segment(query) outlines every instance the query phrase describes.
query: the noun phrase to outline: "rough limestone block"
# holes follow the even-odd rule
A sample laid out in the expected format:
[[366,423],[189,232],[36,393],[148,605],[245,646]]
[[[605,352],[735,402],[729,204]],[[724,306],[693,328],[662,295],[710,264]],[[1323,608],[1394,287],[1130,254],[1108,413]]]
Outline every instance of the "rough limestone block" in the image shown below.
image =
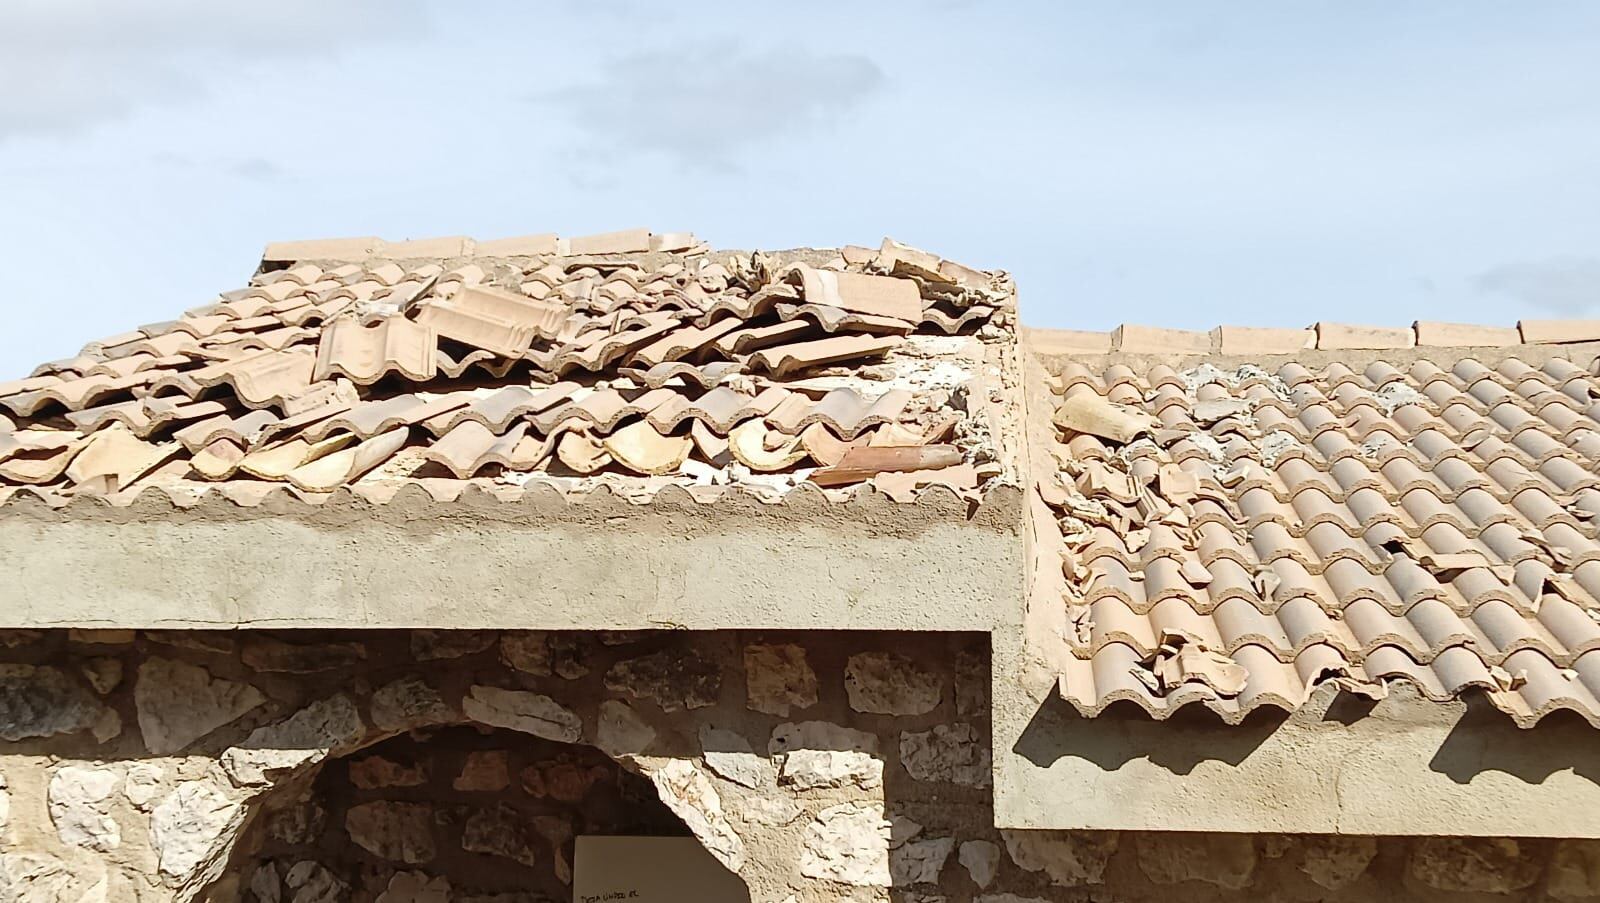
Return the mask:
[[807,827],[800,865],[802,876],[858,886],[885,887],[891,884],[889,860],[890,826],[878,804],[843,803],[821,811]]
[[772,645],[753,644],[745,647],[744,656],[748,708],[786,718],[792,711],[807,709],[817,704],[817,679],[807,660],[804,647],[792,644]]
[[1017,866],[1028,871],[1045,871],[1053,884],[1070,887],[1102,883],[1107,865],[1119,846],[1119,834],[1109,832],[1062,831],[1002,831],[1008,855]]
[[926,714],[937,708],[941,698],[941,680],[940,675],[922,668],[909,658],[890,652],[867,652],[851,656],[845,668],[845,686],[850,705],[854,710],[865,713],[909,716]]

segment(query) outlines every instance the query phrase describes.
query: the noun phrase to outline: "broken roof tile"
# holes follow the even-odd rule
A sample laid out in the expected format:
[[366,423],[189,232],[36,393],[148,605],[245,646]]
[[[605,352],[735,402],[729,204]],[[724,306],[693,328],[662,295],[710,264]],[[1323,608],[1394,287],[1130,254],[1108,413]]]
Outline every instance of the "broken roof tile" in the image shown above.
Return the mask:
[[287,472],[286,480],[297,488],[309,492],[328,492],[354,481],[381,464],[402,448],[409,436],[409,430],[402,425],[366,439],[353,446],[347,445],[331,453],[307,462]]
[[865,314],[892,318],[911,323],[919,322],[924,307],[916,282],[903,278],[816,269],[804,264],[795,264],[787,278],[801,287],[802,295],[806,302]]
[[308,352],[284,350],[262,352],[222,364],[216,382],[227,382],[232,385],[241,401],[250,406],[257,407],[282,404],[284,400],[302,394],[311,387],[316,365],[316,356]]
[[883,472],[903,472],[932,470],[953,467],[962,463],[962,455],[957,447],[946,445],[856,447],[848,450],[837,464],[814,471],[808,479],[819,486],[830,487],[865,481]]
[[843,361],[880,357],[903,343],[899,337],[878,337],[859,335],[847,335],[777,346],[756,351],[749,359],[750,365],[767,370],[781,378],[800,370]]
[[[787,492],[814,459],[835,464],[849,449],[946,440],[971,416],[951,399],[953,382],[974,377],[992,342],[1008,340],[1003,281],[894,243],[853,263],[841,257],[810,278],[813,301],[793,265],[817,258],[808,253],[715,258],[689,234],[654,236],[641,230],[558,243],[551,235],[481,242],[458,238],[395,242],[361,239],[272,245],[249,283],[169,322],[152,323],[90,345],[78,357],[39,368],[34,377],[0,386],[0,481],[10,499],[19,485],[59,504],[72,494],[101,495],[113,504],[128,504],[146,484],[186,503],[210,489],[244,504],[260,504],[265,480],[304,501],[346,486],[383,500],[405,479],[492,482],[491,466],[570,482],[577,473],[635,480],[629,491],[651,493],[663,486],[742,485],[769,494]],[[856,368],[902,346],[908,351],[867,379]],[[799,369],[823,366],[826,375],[785,387]],[[747,469],[790,474],[757,481]],[[562,249],[588,259],[542,259]],[[945,339],[949,331],[969,333],[960,344]]]
[[320,381],[338,375],[346,376],[359,385],[370,385],[393,371],[416,383],[432,380],[437,371],[435,352],[437,341],[435,333],[425,326],[395,315],[369,328],[353,318],[339,318],[327,324],[321,332],[313,379]]
[[[904,390],[892,390],[873,399],[866,399],[850,387],[831,390],[819,401],[798,406],[786,412],[775,410],[768,417],[768,422],[782,433],[793,435],[814,423],[824,423],[843,439],[853,439],[865,429],[885,423],[897,421],[911,400],[911,393]],[[790,399],[803,399],[797,393]]]

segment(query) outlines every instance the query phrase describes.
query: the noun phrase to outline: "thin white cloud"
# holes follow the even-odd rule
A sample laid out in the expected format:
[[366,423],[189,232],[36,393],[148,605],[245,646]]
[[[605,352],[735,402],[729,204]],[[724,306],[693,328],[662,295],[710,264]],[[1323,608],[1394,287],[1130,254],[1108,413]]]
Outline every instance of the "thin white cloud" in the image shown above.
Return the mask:
[[612,157],[657,152],[691,168],[737,169],[741,153],[762,143],[785,138],[807,139],[811,133],[832,125],[882,89],[887,79],[878,65],[866,56],[850,54],[818,55],[799,48],[748,49],[721,42],[686,48],[640,52],[619,58],[602,69],[597,80],[535,97],[560,109],[593,143],[593,150]]
[[[207,76],[215,75],[217,59],[233,65],[264,60],[285,60],[330,55],[344,46],[413,33],[426,22],[420,0],[275,0],[271,3],[229,3],[212,0],[6,0],[0,4],[0,141],[25,134],[68,134],[148,105],[179,102],[204,95]],[[210,69],[198,64],[209,59]]]
[[1531,306],[1544,309],[1563,316],[1580,316],[1600,310],[1600,258],[1571,256],[1562,256],[1539,261],[1518,262],[1499,266],[1476,277],[1474,281],[1480,291],[1510,296]]

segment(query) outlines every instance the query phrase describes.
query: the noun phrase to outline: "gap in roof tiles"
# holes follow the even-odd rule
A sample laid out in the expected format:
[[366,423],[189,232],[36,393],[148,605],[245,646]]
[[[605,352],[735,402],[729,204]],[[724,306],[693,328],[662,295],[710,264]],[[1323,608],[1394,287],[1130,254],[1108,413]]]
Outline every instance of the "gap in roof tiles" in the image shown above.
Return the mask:
[[1197,702],[1234,724],[1263,704],[1294,710],[1323,682],[1376,699],[1395,681],[1406,681],[1434,700],[1480,691],[1523,727],[1565,709],[1600,727],[1600,382],[1593,355],[1529,364],[1512,354],[1491,366],[1464,356],[1447,369],[1427,360],[1352,366],[1163,364],[1140,368],[1066,361],[1052,380],[1051,469],[1037,483],[1048,513],[1035,532],[1057,548],[1042,567],[1060,567],[1064,621],[1059,682],[1062,697],[1087,716],[1122,701],[1159,718]]

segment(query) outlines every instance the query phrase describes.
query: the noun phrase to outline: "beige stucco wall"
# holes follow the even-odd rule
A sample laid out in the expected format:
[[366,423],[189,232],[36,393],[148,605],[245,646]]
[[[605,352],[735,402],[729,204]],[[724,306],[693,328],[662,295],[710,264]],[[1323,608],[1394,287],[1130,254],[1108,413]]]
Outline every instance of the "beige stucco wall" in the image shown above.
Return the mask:
[[1406,834],[1600,838],[1600,737],[1579,718],[1551,719],[1524,731],[1481,700],[1438,703],[1423,698],[1409,684],[1393,684],[1388,697],[1372,706],[1327,684],[1293,716],[1264,710],[1236,727],[1201,709],[1161,723],[1132,706],[1086,720],[1058,695],[1031,693],[1020,682],[1001,678],[995,690],[996,815],[1002,827],[1250,832]]
[[[1241,726],[1229,726],[1200,707],[1165,722],[1116,707],[1097,718],[1083,719],[1055,692],[1056,657],[1068,654],[1059,555],[1060,535],[1047,511],[1027,519],[1024,556],[1031,566],[1019,627],[996,626],[993,694],[997,824],[1009,828],[1510,836],[1600,837],[1600,734],[1577,718],[1553,718],[1525,731],[1475,697],[1442,704],[1424,700],[1408,684],[1394,683],[1387,698],[1369,709],[1328,685],[1293,717],[1274,710],[1260,711]],[[1046,380],[1063,358],[1030,354],[1023,360],[1029,473],[1049,473],[1052,400]],[[1528,354],[1545,356],[1551,349],[1534,348]]]
[[149,492],[128,509],[88,501],[61,511],[14,502],[0,512],[0,627],[394,627],[580,629],[691,628],[986,630],[999,620],[1015,619],[1022,577],[1019,491],[1001,486],[973,510],[951,492],[931,491],[916,504],[899,504],[872,492],[840,504],[803,489],[777,505],[737,496],[706,505],[672,491],[643,506],[601,493],[572,503],[551,492],[508,503],[486,497],[437,503],[417,489],[378,506],[344,494],[315,506],[291,500],[257,509],[241,508],[215,495],[184,511]]

